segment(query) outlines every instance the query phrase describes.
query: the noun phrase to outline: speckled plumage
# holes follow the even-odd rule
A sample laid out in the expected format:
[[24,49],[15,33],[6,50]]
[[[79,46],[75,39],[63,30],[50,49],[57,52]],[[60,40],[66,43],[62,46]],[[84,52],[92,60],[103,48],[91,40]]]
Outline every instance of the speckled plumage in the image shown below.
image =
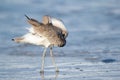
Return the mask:
[[65,45],[66,43],[66,41],[64,35],[62,34],[62,30],[59,28],[55,26],[51,23],[44,23],[46,24],[42,23],[41,23],[34,19],[30,19],[29,17],[28,21],[32,26],[35,33],[42,36],[46,37],[50,43],[50,45],[59,46],[61,47]]

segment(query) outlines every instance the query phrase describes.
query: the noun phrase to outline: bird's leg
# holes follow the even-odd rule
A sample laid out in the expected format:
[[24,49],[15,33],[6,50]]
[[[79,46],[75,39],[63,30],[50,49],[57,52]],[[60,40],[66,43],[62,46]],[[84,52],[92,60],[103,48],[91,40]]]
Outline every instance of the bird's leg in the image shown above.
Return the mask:
[[55,61],[54,56],[52,50],[52,46],[50,49],[50,55],[52,59],[52,62],[56,69],[56,72],[59,72],[59,70],[55,63]]
[[45,48],[43,53],[42,60],[41,70],[40,73],[43,73],[44,71],[44,65],[45,59],[47,48]]

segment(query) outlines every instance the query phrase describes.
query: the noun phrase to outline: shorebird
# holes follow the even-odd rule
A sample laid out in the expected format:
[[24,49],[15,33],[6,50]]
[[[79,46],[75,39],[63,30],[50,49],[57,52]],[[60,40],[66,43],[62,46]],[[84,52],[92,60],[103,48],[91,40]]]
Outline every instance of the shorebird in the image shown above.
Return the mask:
[[28,23],[32,25],[31,27],[27,28],[29,32],[26,34],[20,37],[13,38],[12,40],[18,43],[26,43],[40,46],[44,46],[44,49],[42,59],[41,69],[40,71],[41,73],[44,72],[44,67],[45,59],[47,48],[50,48],[50,57],[51,55],[53,65],[55,66],[56,72],[59,72],[59,70],[57,66],[56,65],[55,60],[53,54],[52,48],[55,46],[61,47],[65,46],[66,42],[66,39],[68,35],[68,32],[65,26],[62,21],[62,20],[55,18],[52,17],[47,15],[43,16],[42,21],[43,22],[40,22],[34,19],[29,17],[26,15],[25,15],[27,19]]

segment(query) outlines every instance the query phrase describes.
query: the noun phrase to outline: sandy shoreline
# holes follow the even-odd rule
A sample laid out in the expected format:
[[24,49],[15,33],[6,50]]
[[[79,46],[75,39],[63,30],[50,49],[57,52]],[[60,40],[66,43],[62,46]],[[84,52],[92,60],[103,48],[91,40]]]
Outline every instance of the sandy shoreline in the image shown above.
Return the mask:
[[0,80],[22,80],[20,79],[27,80],[46,80],[78,80],[82,79],[83,80],[119,80],[120,78],[120,63],[118,61],[107,63],[102,62],[98,60],[98,63],[97,61],[93,61],[87,60],[83,58],[79,57],[57,57],[55,58],[58,66],[60,70],[60,72],[58,73],[56,73],[54,67],[52,66],[51,59],[50,57],[46,57],[45,72],[46,73],[42,74],[39,73],[40,69],[41,62],[41,58],[36,56],[32,57],[26,56],[17,56],[5,54],[1,54],[0,57]]

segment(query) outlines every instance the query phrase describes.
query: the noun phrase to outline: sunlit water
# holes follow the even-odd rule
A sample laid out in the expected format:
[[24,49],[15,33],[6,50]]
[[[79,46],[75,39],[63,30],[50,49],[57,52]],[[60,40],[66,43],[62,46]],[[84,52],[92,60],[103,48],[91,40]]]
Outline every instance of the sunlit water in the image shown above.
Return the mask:
[[[55,56],[59,67],[60,67],[61,71],[58,75],[58,80],[66,80],[68,79],[75,80],[74,78],[85,80],[106,80],[119,80],[119,76],[120,70],[118,67],[120,67],[120,12],[120,0],[56,0],[58,1],[54,0],[49,1],[45,0],[1,0],[0,3],[0,80],[29,80],[36,80],[41,79],[40,75],[38,74],[39,72],[41,62],[41,57],[43,49],[42,47],[29,45],[19,44],[12,42],[11,39],[17,36],[19,36],[24,35],[27,31],[25,28],[30,26],[27,22],[25,17],[24,16],[25,14],[40,21],[43,15],[48,15],[62,19],[69,32],[69,33],[66,46],[62,48],[55,48],[54,51]],[[48,77],[45,79],[51,79],[51,80],[55,78],[54,72],[53,74],[54,68],[49,66],[53,65],[49,63],[49,53],[47,59],[48,66],[46,68],[47,73],[45,73],[44,78],[46,74]],[[91,72],[94,71],[95,73]],[[115,66],[110,66],[113,65]]]

